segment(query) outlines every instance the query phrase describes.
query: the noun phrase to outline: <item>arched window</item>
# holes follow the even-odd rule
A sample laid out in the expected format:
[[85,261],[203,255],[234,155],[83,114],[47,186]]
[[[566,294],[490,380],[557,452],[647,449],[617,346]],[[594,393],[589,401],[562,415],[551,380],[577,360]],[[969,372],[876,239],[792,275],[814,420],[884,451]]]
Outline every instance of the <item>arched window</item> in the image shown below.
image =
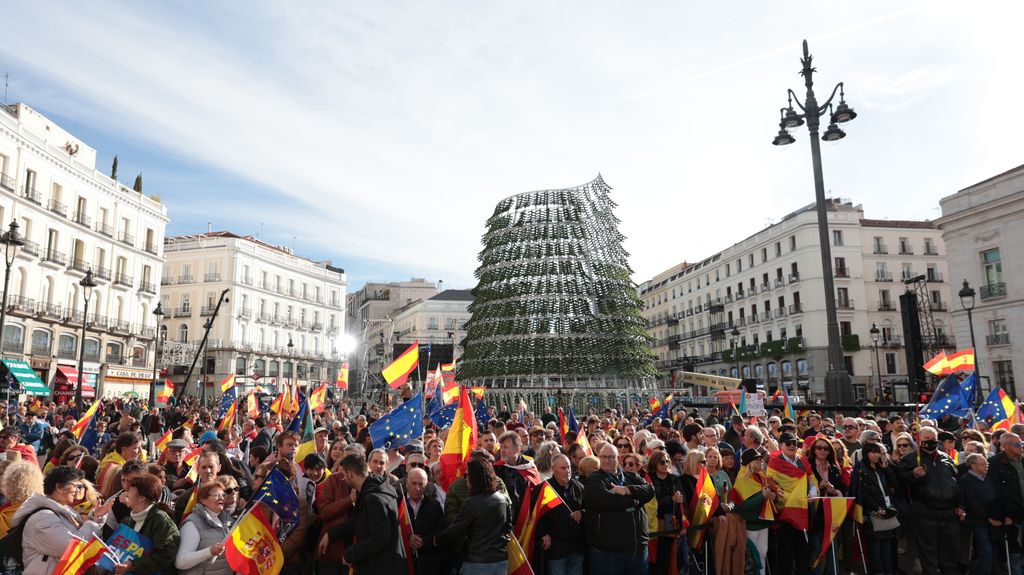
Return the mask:
[[783,379],[790,380],[792,379],[792,364],[789,360],[785,360],[781,362],[782,374]]
[[283,377],[289,378],[293,377],[293,364],[290,362],[285,362],[283,365]]
[[268,375],[272,377],[276,377],[280,375],[280,365],[278,361],[272,360],[269,364],[269,371]]
[[804,377],[808,375],[808,363],[806,359],[798,359],[796,362],[797,368],[797,372],[800,377]]
[[51,354],[52,342],[52,335],[49,330],[41,329],[35,329],[32,334],[32,355],[41,356],[48,356]]
[[729,371],[730,373],[730,377],[739,379],[739,375],[737,370],[735,367],[731,367]]
[[236,358],[235,375],[247,375],[247,358],[241,356]]
[[266,364],[265,360],[261,359],[254,360],[254,365],[253,369],[255,374],[263,375],[266,374]]
[[315,381],[320,381],[320,367],[316,365],[310,367],[310,373],[309,378]]
[[85,360],[95,362],[100,361],[100,340],[95,338],[87,338],[84,340],[85,356]]
[[188,339],[189,329],[187,324],[180,324],[178,332],[178,341],[181,343],[187,343]]
[[59,336],[58,343],[58,357],[65,358],[73,358],[77,357],[76,353],[78,348],[77,337],[75,334],[64,333]]
[[754,368],[755,372],[755,378],[759,379],[763,379],[764,375],[764,366],[761,364],[756,364]]
[[160,328],[160,337],[163,341],[167,341],[168,331],[168,327],[165,325],[160,325],[159,330]]
[[106,347],[106,362],[111,364],[122,365],[126,362],[123,353],[123,347],[121,343],[117,342],[109,342]]
[[774,362],[769,362],[767,365],[768,378],[773,379],[778,379],[778,364]]
[[145,346],[137,345],[132,350],[132,364],[137,367],[142,367],[147,366],[148,350]]
[[750,366],[743,366],[742,368],[743,378],[746,379],[750,378],[751,371]]
[[15,353],[24,353],[24,328],[16,324],[8,324],[4,326],[3,342],[2,346],[4,351]]

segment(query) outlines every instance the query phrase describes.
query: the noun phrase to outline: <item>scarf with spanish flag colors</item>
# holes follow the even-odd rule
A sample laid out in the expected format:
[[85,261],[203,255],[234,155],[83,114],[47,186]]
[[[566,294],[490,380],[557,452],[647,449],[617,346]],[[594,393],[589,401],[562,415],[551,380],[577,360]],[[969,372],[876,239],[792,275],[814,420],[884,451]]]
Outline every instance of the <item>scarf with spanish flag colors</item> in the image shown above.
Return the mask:
[[784,459],[781,450],[771,455],[768,466],[767,476],[777,482],[783,491],[784,497],[781,510],[776,518],[787,523],[799,530],[807,530],[809,525],[808,498],[808,489],[810,482],[814,481],[813,476],[808,470],[807,462],[797,454],[797,466]]

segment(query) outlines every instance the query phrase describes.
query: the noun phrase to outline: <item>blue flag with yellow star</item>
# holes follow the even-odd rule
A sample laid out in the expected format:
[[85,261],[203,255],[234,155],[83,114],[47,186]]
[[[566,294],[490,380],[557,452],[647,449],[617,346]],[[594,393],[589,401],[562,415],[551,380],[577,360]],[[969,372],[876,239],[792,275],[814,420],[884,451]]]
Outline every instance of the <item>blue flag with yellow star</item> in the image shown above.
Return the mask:
[[403,446],[415,439],[420,439],[424,432],[423,419],[423,394],[420,392],[369,426],[369,431],[374,448],[394,448]]
[[937,419],[947,415],[952,415],[960,417],[966,416],[973,405],[977,378],[973,376],[959,382],[955,373],[944,380],[935,391],[928,405],[920,411],[920,418]]
[[490,419],[487,406],[482,399],[480,399],[476,410],[475,415],[478,425],[485,425]]
[[254,499],[263,503],[280,518],[281,524],[278,534],[279,538],[284,539],[300,522],[300,514],[298,497],[291,483],[276,466],[266,477]]

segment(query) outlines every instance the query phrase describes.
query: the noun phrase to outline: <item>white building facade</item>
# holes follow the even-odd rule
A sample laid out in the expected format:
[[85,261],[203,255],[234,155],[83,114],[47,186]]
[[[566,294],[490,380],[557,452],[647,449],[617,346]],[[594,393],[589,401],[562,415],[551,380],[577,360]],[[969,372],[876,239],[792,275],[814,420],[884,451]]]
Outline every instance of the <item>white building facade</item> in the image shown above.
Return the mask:
[[[1014,248],[1024,245],[1024,166],[1020,166],[969,187],[941,200],[942,217],[938,222],[949,253],[949,268],[955,294],[963,287],[962,282],[966,280],[975,293],[973,309],[971,315],[975,338],[975,360],[986,390],[991,384],[999,386],[1018,399],[1023,391],[1016,382],[1015,369],[1022,365],[1024,354],[1024,261]],[[967,348],[971,342],[970,325],[965,307],[958,296],[953,309],[956,338]]]
[[[679,264],[640,285],[640,293],[661,372],[677,370],[755,379],[773,388],[782,380],[801,394],[814,398],[824,396],[824,376],[827,369],[827,338],[823,280],[816,212],[813,204],[786,216],[781,221],[700,262]],[[829,201],[828,212],[838,317],[847,369],[851,373],[855,397],[873,399],[890,393],[907,394],[908,371],[903,341],[899,296],[909,288],[916,288],[929,305],[921,331],[931,334],[930,343],[951,346],[950,294],[941,235],[931,222],[866,220],[861,207],[839,201]],[[877,359],[871,333],[872,325],[878,329]],[[921,281],[908,285],[902,280],[921,277]]]
[[[68,396],[67,380],[76,381],[83,320],[87,322],[83,366],[87,383],[97,379],[108,384],[106,392],[133,391],[145,395],[152,376],[156,322],[152,313],[159,296],[163,238],[168,219],[166,205],[125,186],[96,169],[96,151],[25,104],[0,106],[0,220],[5,231],[12,220],[17,221],[27,244],[19,249],[11,270],[6,323],[3,336],[3,357],[26,361],[45,383],[57,382],[57,399]],[[91,290],[88,313],[84,318],[85,294],[79,283],[89,269],[99,286]]]
[[[346,277],[343,269],[295,255],[290,248],[271,245],[249,236],[240,236],[226,231],[167,238],[165,245],[167,261],[161,281],[163,285],[162,304],[165,314],[162,326],[168,343],[165,356],[173,381],[182,382],[202,340],[207,321],[213,320],[207,343],[196,363],[190,386],[205,378],[209,389],[220,393],[215,384],[233,372],[242,387],[258,383],[270,387],[284,379],[305,383],[334,382],[340,361],[337,342],[345,327]],[[216,309],[224,291],[227,299]]]

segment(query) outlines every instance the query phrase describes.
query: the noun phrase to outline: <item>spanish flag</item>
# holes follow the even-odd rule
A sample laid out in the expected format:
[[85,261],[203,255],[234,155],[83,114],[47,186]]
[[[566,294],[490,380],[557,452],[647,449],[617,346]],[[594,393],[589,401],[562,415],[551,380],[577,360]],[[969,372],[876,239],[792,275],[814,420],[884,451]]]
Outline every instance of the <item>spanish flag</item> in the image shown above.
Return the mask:
[[649,406],[652,413],[656,412],[661,406],[661,402],[655,397],[650,397],[649,400]]
[[182,525],[193,510],[198,501],[197,494],[201,482],[197,481],[193,487],[182,514],[179,526]]
[[232,373],[225,378],[220,384],[220,386],[222,393],[226,392],[235,385],[235,375]]
[[246,400],[246,412],[248,416],[254,418],[259,415],[259,411],[258,402],[254,392],[250,391],[247,395]]
[[824,515],[824,524],[827,530],[824,534],[820,553],[813,566],[816,568],[821,564],[837,533],[841,527],[848,513],[854,502],[854,498],[834,497],[821,498]]
[[42,402],[40,398],[40,396],[34,396],[34,398],[30,405],[30,409],[34,411],[35,411],[42,407]]
[[398,516],[400,533],[405,553],[407,575],[415,575],[415,561],[416,551],[411,548],[411,536],[415,534],[412,525],[405,497],[401,497],[398,506]]
[[342,390],[348,390],[349,366],[348,362],[343,362],[341,365],[337,375],[336,384],[337,389]]
[[975,353],[973,348],[968,348],[947,356],[947,368],[949,373],[953,373],[961,371],[970,371],[975,369]]
[[783,491],[784,497],[781,510],[778,514],[777,518],[788,523],[798,530],[807,530],[809,525],[808,498],[809,474],[806,468],[807,462],[802,457],[799,461],[803,467],[795,466],[784,459],[779,451],[770,457],[767,473],[767,476],[777,482]]
[[326,383],[321,383],[318,387],[314,388],[310,394],[310,407],[312,412],[321,411],[325,408],[326,400]]
[[688,539],[692,548],[697,549],[702,545],[707,531],[710,527],[710,519],[718,508],[719,498],[711,478],[707,474],[706,467],[701,467],[697,480],[693,497],[690,503],[691,528],[688,532]]
[[70,544],[54,567],[52,573],[64,575],[79,575],[87,570],[97,562],[103,555],[111,550],[94,534],[88,542],[72,535]]
[[168,443],[171,441],[174,429],[170,429],[159,438],[155,444],[157,450],[162,453],[165,449]]
[[225,558],[232,570],[243,575],[275,575],[280,572],[284,564],[283,552],[276,538],[275,533],[264,513],[262,506],[258,504],[234,525],[225,544]]
[[934,375],[944,375],[950,373],[948,370],[948,359],[945,351],[942,351],[932,358],[923,365],[923,368]]
[[563,446],[565,445],[565,439],[569,431],[569,427],[565,415],[563,408],[558,408],[559,431],[561,435]]
[[74,426],[71,430],[71,433],[75,436],[76,440],[81,440],[83,434],[90,424],[101,402],[95,399],[92,404]]
[[156,398],[158,402],[166,404],[173,395],[174,393],[174,386],[172,381],[168,377],[164,383]]
[[234,422],[237,409],[237,400],[230,403],[217,428],[218,432],[230,427]]
[[273,400],[269,407],[270,411],[276,414],[280,415],[282,412],[282,406],[284,399],[286,393],[282,392]]
[[186,476],[194,482],[198,479],[198,469],[196,464],[202,452],[202,447],[197,447],[187,454],[183,460],[183,465],[191,466]]
[[512,536],[507,544],[508,556],[508,575],[535,575],[524,552],[522,547],[516,537]]
[[447,490],[453,481],[464,472],[464,465],[470,454],[477,444],[477,423],[475,417],[475,413],[466,388],[461,388],[459,403],[443,449],[440,458],[441,474],[439,482],[443,489]]
[[[737,478],[732,490],[729,495],[730,500],[737,508],[750,498],[760,494],[767,483],[764,477],[759,474],[752,474],[743,470]],[[775,517],[775,508],[770,499],[765,498],[759,513],[758,518],[765,521],[774,521]]]
[[459,399],[459,384],[452,378],[445,378],[442,387],[442,401],[444,405],[450,405]]
[[578,433],[576,443],[580,445],[584,452],[585,456],[593,456],[593,450],[587,437],[585,430],[581,429]]
[[477,400],[482,400],[484,396],[485,392],[485,387],[481,386],[471,386],[469,389],[471,393],[473,393]]
[[418,342],[415,342],[405,351],[383,370],[382,374],[389,386],[393,389],[398,389],[408,378],[412,371],[416,369],[419,360],[418,351]]

